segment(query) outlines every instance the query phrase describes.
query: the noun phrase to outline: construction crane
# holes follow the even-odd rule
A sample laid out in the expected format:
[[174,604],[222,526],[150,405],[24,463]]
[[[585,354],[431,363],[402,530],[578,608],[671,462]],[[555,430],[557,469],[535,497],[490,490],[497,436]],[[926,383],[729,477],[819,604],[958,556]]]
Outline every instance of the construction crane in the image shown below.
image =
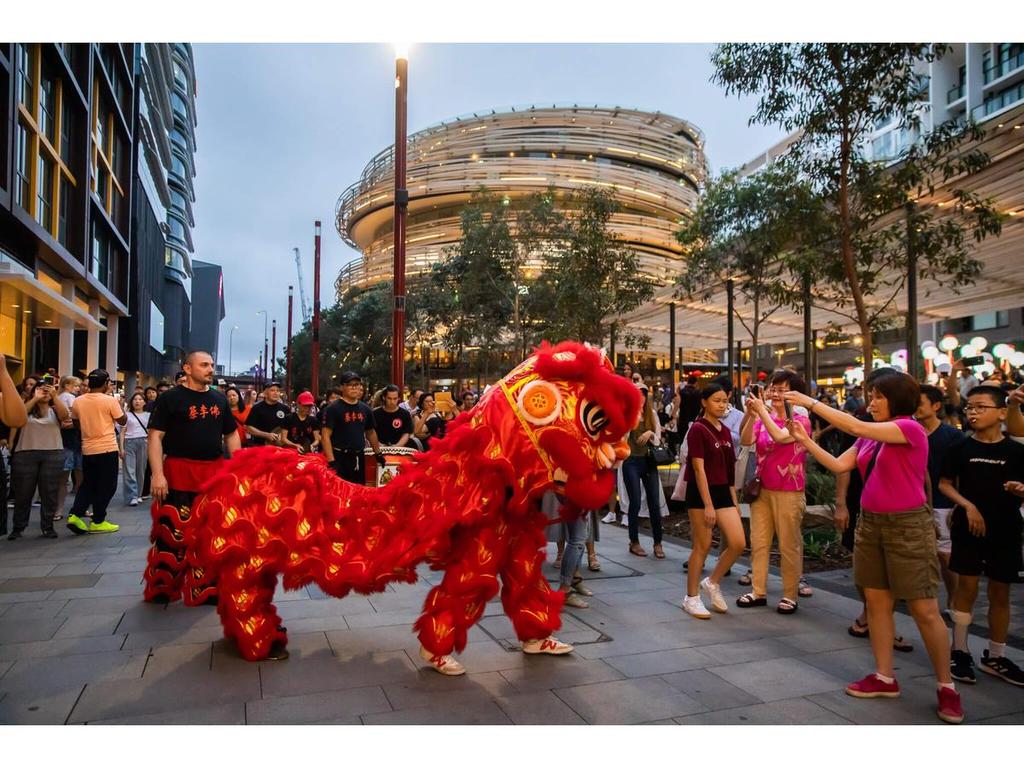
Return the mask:
[[298,280],[301,309],[303,323],[307,323],[311,321],[311,312],[307,300],[302,271],[302,267],[299,248],[295,247],[293,250],[295,254],[295,259],[298,276]]

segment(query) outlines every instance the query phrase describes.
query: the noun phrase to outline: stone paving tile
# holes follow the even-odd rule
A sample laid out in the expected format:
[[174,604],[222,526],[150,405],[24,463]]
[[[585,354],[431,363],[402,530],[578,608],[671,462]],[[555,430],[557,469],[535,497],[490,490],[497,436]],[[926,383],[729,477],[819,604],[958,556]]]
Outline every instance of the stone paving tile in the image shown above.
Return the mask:
[[647,602],[637,605],[609,605],[601,603],[600,595],[595,595],[592,605],[595,611],[613,623],[645,626],[664,622],[677,621],[684,615],[679,604],[665,601]]
[[[95,574],[99,567],[99,561],[82,561],[84,562],[67,563],[54,566],[48,575],[53,576],[78,576]],[[104,570],[100,572],[110,572]]]
[[169,605],[151,604],[139,601],[123,613],[123,618],[118,628],[120,632],[128,633],[216,626],[221,624],[215,608],[210,606],[188,607],[179,602]]
[[619,656],[605,657],[604,662],[628,677],[641,677],[666,674],[709,666],[715,663],[712,656],[694,648],[682,648],[678,649]]
[[[58,592],[87,592],[97,584],[101,576],[92,573],[92,575],[9,578],[0,583],[0,593],[53,591],[55,596]],[[61,599],[88,595],[71,594],[73,595],[60,595]]]
[[590,724],[632,724],[682,716],[701,711],[705,708],[698,702],[657,677],[642,678],[582,685],[569,688],[556,689],[555,694]]
[[110,635],[99,637],[92,637],[86,642],[79,638],[65,638],[42,641],[6,644],[0,644],[0,659],[13,661],[19,659],[55,657],[97,652],[111,652],[120,650],[125,640],[125,635]]
[[83,690],[79,688],[56,692],[26,691],[9,693],[0,700],[0,723],[7,725],[45,725],[64,724]]
[[19,621],[27,619],[55,619],[67,602],[55,601],[39,601],[27,603],[17,603],[8,605],[0,617],[0,622],[6,622]]
[[562,688],[578,685],[624,679],[622,674],[601,660],[585,660],[577,654],[555,657],[543,655],[526,656],[522,668],[501,671],[501,675],[513,685],[518,692],[525,693]]
[[54,634],[65,620],[64,617],[51,619],[30,619],[11,621],[0,621],[0,645],[38,641],[51,639]]
[[866,639],[853,637],[843,630],[839,632],[826,632],[817,630],[801,631],[791,635],[782,635],[775,638],[779,642],[792,646],[798,651],[811,654],[821,652],[851,648],[870,647],[870,641]]
[[212,642],[219,639],[223,636],[223,630],[218,624],[161,631],[149,631],[131,632],[127,634],[127,638],[123,647],[128,650],[165,646],[192,644],[199,642]]
[[600,593],[595,597],[602,603],[612,606],[630,606],[642,603],[650,603],[663,601],[682,600],[684,590],[676,588],[665,587],[639,590],[635,592],[629,591]]
[[0,565],[0,580],[6,580],[30,577],[44,577],[50,574],[55,566],[43,564],[20,564],[16,565]]
[[277,609],[280,617],[287,620],[326,617],[337,617],[349,615],[359,615],[374,612],[368,600],[359,596],[342,599],[290,601],[281,604]]
[[42,591],[38,592],[26,592],[6,593],[0,592],[0,604],[6,604],[27,602],[44,601],[52,594],[52,591]]
[[[506,679],[496,672],[468,672],[464,675],[453,677],[443,675],[422,665],[415,676],[381,686],[393,710],[420,708],[433,705],[448,706],[476,701],[489,701],[498,697],[516,695],[516,691]],[[417,658],[412,663],[425,664]]]
[[394,712],[364,715],[361,718],[364,723],[370,725],[508,725],[512,722],[496,703],[490,701],[448,705],[434,705],[426,707],[399,710]]
[[496,698],[495,702],[512,722],[518,725],[582,725],[586,722],[564,702],[550,691],[533,692]]
[[[471,673],[495,672],[505,670],[523,668],[527,656],[519,651],[508,651],[498,643],[490,640],[468,643],[463,651],[455,656]],[[412,655],[413,661],[417,661],[419,655]]]
[[142,603],[142,594],[140,589],[137,595],[112,596],[102,597],[89,597],[70,599],[62,612],[65,616],[80,615],[91,615],[99,613],[109,613],[117,611],[123,612]]
[[704,669],[693,669],[660,676],[663,680],[701,704],[707,710],[725,709],[761,703],[759,698],[725,681],[720,677]]
[[247,702],[245,706],[245,721],[249,724],[265,725],[286,724],[300,724],[324,722],[353,721],[357,723],[360,715],[392,711],[388,700],[380,686],[371,686],[346,690],[285,697],[270,698]]
[[246,704],[238,701],[214,706],[163,712],[159,713],[89,721],[91,725],[246,725]]
[[54,591],[50,599],[96,598],[103,597],[133,596],[141,600],[143,588],[141,573],[127,573],[101,574],[97,580],[97,575],[70,577],[48,577],[48,580],[65,579],[94,579],[97,583],[77,588],[65,588],[53,587]]
[[751,662],[726,666],[710,667],[709,671],[766,702],[840,689],[844,688],[846,681],[823,672],[797,659],[785,658]]
[[[799,656],[802,661],[848,683],[857,680],[874,671],[876,667],[870,645],[863,645],[858,647],[813,654],[806,654]],[[893,653],[894,672],[898,680],[932,673],[932,666],[921,648],[916,648],[913,653]]]
[[[289,659],[285,661],[320,658],[335,659],[334,654],[324,632],[314,632],[312,633],[289,633],[288,642]],[[212,644],[211,668],[218,671],[223,671],[233,666],[241,665],[240,669],[255,663],[276,666],[281,662],[272,661],[260,662],[250,662],[242,658],[234,642],[224,639],[220,639]]]
[[422,612],[418,609],[405,609],[399,610],[361,613],[346,615],[346,621],[349,627],[353,629],[374,627],[401,626],[411,627],[419,617]]
[[766,637],[753,640],[717,644],[697,647],[705,651],[712,661],[708,666],[724,664],[733,664],[777,658],[791,657],[800,655],[792,646],[780,642],[774,638]]
[[738,640],[750,639],[761,636],[761,632],[754,628],[731,628],[723,622],[701,622],[688,617],[675,621],[656,624],[640,630],[634,625],[605,626],[604,631],[614,639],[610,642],[581,646],[576,652],[585,658],[593,659],[689,647]]
[[77,615],[68,617],[54,635],[54,639],[88,638],[105,636],[114,634],[123,617],[123,613],[102,613],[93,615]]
[[318,657],[306,659],[291,658],[281,663],[264,662],[259,665],[263,697],[293,696],[319,692],[378,685],[411,680],[416,676],[416,669],[404,651],[390,651],[342,657]]
[[0,689],[2,689],[2,680],[6,672],[13,666],[14,662],[12,661],[0,661]]
[[34,691],[60,691],[72,688],[79,689],[84,685],[99,681],[141,679],[148,657],[147,653],[136,655],[126,652],[89,653],[57,658],[18,660],[0,681],[0,688],[9,692]]
[[135,557],[129,558],[122,558],[112,557],[99,561],[96,571],[106,574],[121,573],[137,573],[141,576],[146,566],[146,557],[137,558]]
[[683,725],[851,725],[851,722],[805,698],[793,698],[762,704],[719,710],[677,718],[676,722]]
[[972,720],[972,724],[1001,725],[1024,725],[1024,711],[1018,713],[979,720]]

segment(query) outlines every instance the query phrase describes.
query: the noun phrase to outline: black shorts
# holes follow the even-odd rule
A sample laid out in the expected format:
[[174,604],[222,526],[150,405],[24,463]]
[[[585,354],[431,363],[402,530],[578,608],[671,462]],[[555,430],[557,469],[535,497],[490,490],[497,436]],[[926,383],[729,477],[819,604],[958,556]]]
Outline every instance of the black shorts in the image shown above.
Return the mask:
[[342,479],[360,485],[365,485],[365,459],[364,452],[335,452],[335,460],[333,466],[337,475]]
[[1022,532],[1024,524],[1019,514],[993,519],[986,518],[986,535],[979,537],[971,534],[967,523],[966,512],[957,506],[953,513],[950,529],[951,549],[949,568],[952,572],[966,576],[979,576],[983,574],[992,580],[1005,583],[1024,583],[1024,557],[1022,553]]
[[[716,510],[726,508],[735,507],[730,488],[728,485],[710,485],[709,490],[712,502]],[[688,510],[696,510],[703,509],[705,505],[702,499],[696,482],[688,482],[685,501]]]

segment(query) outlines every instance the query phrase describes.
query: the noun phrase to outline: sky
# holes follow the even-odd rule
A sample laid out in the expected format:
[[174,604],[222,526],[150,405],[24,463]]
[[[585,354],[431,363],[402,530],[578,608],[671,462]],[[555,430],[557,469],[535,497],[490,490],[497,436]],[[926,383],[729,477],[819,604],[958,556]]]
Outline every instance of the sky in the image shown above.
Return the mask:
[[[340,268],[359,256],[338,237],[333,212],[339,195],[358,178],[369,158],[392,143],[394,130],[394,46],[368,43],[327,45],[196,44],[197,115],[195,258],[223,266],[226,316],[221,325],[220,362],[237,370],[248,369],[263,349],[264,322],[260,310],[277,319],[279,357],[286,337],[287,287],[295,284],[294,326],[301,326],[294,247],[300,247],[309,305],[313,303],[313,220],[322,220],[321,306],[334,304],[334,280]],[[586,103],[658,110],[686,119],[705,132],[707,159],[713,171],[738,166],[757,156],[785,135],[779,128],[747,125],[755,101],[727,96],[710,82],[712,44],[413,44],[409,50],[409,134],[454,116],[485,109],[537,103]]]

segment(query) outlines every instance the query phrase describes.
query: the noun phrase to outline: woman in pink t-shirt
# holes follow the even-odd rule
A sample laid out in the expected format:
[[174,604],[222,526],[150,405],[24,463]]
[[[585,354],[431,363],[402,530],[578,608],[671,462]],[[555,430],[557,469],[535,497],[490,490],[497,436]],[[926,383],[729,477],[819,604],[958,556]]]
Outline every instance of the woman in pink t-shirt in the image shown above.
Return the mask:
[[784,399],[807,410],[857,438],[856,444],[837,458],[814,443],[801,423],[789,421],[786,428],[824,467],[838,474],[858,469],[865,481],[854,545],[854,581],[864,591],[876,672],[847,686],[846,693],[859,698],[896,697],[901,693],[893,673],[894,601],[905,600],[924,642],[938,681],[938,717],[946,722],[961,723],[964,711],[951,679],[949,637],[937,603],[939,572],[933,516],[926,502],[928,443],[924,428],[912,418],[920,401],[919,384],[907,374],[895,373],[877,378],[871,388],[868,410],[874,421],[865,422],[795,391],[785,393]]
[[[741,444],[756,446],[757,474],[761,484],[759,493],[750,508],[751,570],[753,590],[737,599],[739,608],[767,605],[767,579],[770,547],[774,538],[778,538],[783,586],[783,596],[777,606],[777,612],[788,615],[796,612],[803,560],[802,518],[806,506],[805,489],[805,467],[806,449],[791,436],[785,426],[786,418],[783,395],[787,391],[806,392],[806,384],[796,372],[781,369],[772,375],[769,394],[771,408],[753,394],[747,401],[748,413],[758,417],[747,422],[741,437]],[[794,416],[808,433],[812,430],[808,418],[801,413]]]

